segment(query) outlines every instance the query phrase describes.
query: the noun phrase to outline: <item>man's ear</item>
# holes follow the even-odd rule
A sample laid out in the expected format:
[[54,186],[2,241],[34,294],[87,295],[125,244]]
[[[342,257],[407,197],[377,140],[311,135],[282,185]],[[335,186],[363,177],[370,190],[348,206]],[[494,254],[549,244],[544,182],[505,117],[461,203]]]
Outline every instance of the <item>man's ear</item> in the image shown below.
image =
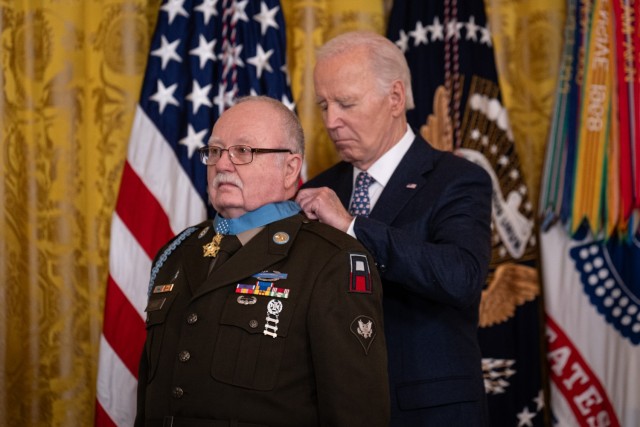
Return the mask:
[[285,188],[288,190],[292,188],[297,189],[299,181],[302,168],[302,162],[303,162],[301,154],[289,154],[285,166],[284,171],[285,175],[284,180]]
[[402,116],[406,114],[405,107],[406,103],[406,99],[404,83],[400,80],[395,80],[392,84],[389,91],[389,96],[392,116],[397,117]]

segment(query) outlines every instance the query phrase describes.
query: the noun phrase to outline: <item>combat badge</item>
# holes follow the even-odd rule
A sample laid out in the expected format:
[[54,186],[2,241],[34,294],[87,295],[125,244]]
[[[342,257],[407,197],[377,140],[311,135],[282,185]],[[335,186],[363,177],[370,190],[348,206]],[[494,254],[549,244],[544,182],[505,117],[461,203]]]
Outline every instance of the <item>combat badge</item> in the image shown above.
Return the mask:
[[354,319],[350,326],[350,330],[355,336],[358,340],[364,350],[365,354],[368,354],[369,349],[377,333],[377,330],[375,325],[373,319],[367,316],[361,315]]
[[276,281],[281,279],[285,279],[289,276],[288,275],[287,273],[283,273],[276,271],[262,271],[264,272],[257,273],[252,276],[256,278],[261,281]]
[[350,267],[349,288],[349,292],[362,293],[372,293],[371,284],[371,279],[370,270],[367,257],[366,255],[359,253],[350,253]]

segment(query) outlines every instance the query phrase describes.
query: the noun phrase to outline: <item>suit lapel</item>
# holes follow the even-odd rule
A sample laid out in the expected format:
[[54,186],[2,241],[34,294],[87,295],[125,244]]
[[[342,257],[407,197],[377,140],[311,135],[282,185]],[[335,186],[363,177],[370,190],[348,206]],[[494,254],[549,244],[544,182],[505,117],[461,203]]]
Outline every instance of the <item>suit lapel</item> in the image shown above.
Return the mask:
[[336,174],[336,178],[335,182],[331,185],[328,186],[331,188],[333,188],[340,200],[343,206],[348,209],[352,192],[353,182],[353,166],[350,164],[345,162],[340,165],[341,170]]
[[[270,266],[286,258],[301,226],[301,215],[296,215],[268,225],[213,273],[198,287],[194,297],[198,297],[204,294],[225,286],[236,283],[266,269]],[[276,243],[273,238],[276,233],[286,233],[288,240],[284,243]]]
[[435,150],[422,138],[418,135],[397,167],[384,189],[370,214],[370,218],[378,220],[390,225],[405,206],[419,191],[424,186],[426,182],[424,175],[433,168]]

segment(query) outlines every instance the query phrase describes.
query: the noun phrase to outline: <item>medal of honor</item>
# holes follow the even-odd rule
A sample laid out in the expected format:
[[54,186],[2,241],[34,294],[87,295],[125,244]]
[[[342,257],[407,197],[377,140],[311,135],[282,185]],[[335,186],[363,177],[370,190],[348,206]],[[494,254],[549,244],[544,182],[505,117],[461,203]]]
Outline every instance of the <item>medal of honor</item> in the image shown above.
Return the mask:
[[216,234],[213,238],[211,242],[203,245],[203,257],[216,257],[220,249],[220,243],[224,235],[220,234]]

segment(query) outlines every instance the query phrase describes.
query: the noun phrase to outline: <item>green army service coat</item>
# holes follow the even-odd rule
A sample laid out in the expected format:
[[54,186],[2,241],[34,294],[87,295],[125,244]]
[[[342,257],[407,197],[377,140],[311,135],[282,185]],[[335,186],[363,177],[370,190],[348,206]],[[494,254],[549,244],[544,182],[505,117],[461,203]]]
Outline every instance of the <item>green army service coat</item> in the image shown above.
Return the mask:
[[[222,426],[226,425],[284,427],[326,426],[363,427],[387,426],[389,421],[389,394],[386,351],[382,315],[382,286],[371,257],[357,240],[324,224],[312,221],[299,214],[267,225],[227,261],[209,275],[211,259],[203,256],[203,246],[212,240],[214,231],[210,221],[194,227],[183,241],[175,240],[160,251],[155,261],[147,313],[147,337],[140,364],[136,426]],[[250,288],[257,284],[278,288],[268,296]]]

